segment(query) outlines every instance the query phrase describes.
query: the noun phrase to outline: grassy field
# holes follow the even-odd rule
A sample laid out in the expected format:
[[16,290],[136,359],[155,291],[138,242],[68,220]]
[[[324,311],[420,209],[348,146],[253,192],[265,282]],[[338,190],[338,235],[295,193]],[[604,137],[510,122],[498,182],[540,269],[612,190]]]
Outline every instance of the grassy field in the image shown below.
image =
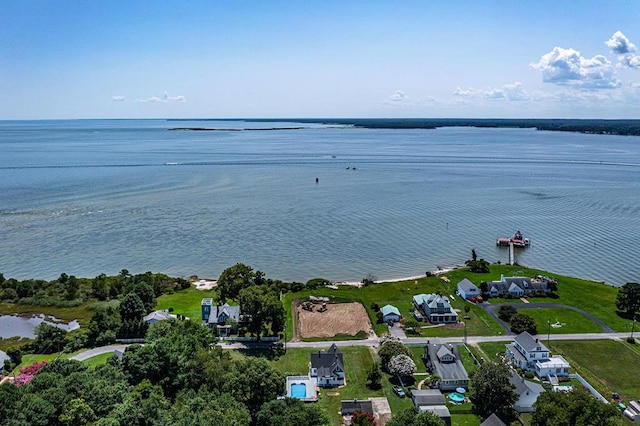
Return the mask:
[[83,361],[82,360],[83,364],[87,365],[91,368],[94,368],[99,365],[106,364],[109,359],[113,357],[113,353],[104,353],[106,354],[102,354],[94,356]]
[[498,354],[505,353],[506,349],[505,345],[511,341],[500,342],[480,343],[476,346],[469,345],[470,349],[475,353],[476,357],[481,357],[488,361],[498,361]]
[[[373,302],[381,307],[387,304],[395,305],[406,319],[411,317],[412,303],[412,297],[417,294],[439,292],[446,295],[453,295],[455,299],[452,303],[453,308],[459,312],[460,317],[465,316],[464,306],[470,307],[469,318],[467,322],[467,335],[497,335],[503,330],[482,308],[464,301],[455,295],[456,287],[458,280],[447,283],[438,277],[425,277],[415,280],[377,284],[366,287],[359,288],[352,286],[339,286],[337,290],[326,288],[322,288],[283,295],[283,303],[287,312],[288,330],[292,330],[292,300],[297,299],[304,300],[310,295],[328,297],[337,302],[346,302],[353,301],[360,302],[366,309],[375,331],[379,335],[387,332],[387,324],[377,324],[376,312],[371,309]],[[463,328],[453,329],[449,327],[420,329],[420,336],[461,336],[465,333]]]
[[[550,330],[550,334],[592,333],[597,333],[602,332],[602,328],[583,315],[577,312],[571,310],[558,308],[533,308],[519,310],[520,313],[524,313],[533,317],[536,322],[538,334],[542,336]],[[563,326],[556,328],[549,326],[547,321],[550,320],[551,324],[559,323]]]
[[[477,285],[482,281],[487,281],[499,280],[501,274],[508,276],[526,276],[531,277],[539,274],[548,276],[558,280],[558,299],[543,297],[530,298],[530,302],[547,303],[555,303],[573,306],[583,309],[600,319],[615,330],[622,332],[631,330],[631,321],[620,318],[616,313],[615,301],[617,294],[617,288],[598,282],[563,276],[549,272],[516,265],[490,265],[490,274],[477,274],[471,273],[464,269],[454,271],[446,275],[455,283],[466,277]],[[518,302],[517,299],[490,298],[490,303],[511,303]]]
[[611,392],[618,392],[624,400],[632,399],[636,400],[640,398],[640,383],[636,374],[640,369],[640,347],[623,342],[610,340],[600,341],[552,341],[550,345],[554,354],[561,354],[570,362],[572,371],[576,372],[582,376],[604,396],[608,397]]
[[201,319],[201,302],[203,298],[215,298],[216,294],[215,290],[198,290],[192,287],[174,293],[160,296],[157,300],[156,310],[159,310],[173,308],[173,313],[184,315],[192,319],[197,320]]

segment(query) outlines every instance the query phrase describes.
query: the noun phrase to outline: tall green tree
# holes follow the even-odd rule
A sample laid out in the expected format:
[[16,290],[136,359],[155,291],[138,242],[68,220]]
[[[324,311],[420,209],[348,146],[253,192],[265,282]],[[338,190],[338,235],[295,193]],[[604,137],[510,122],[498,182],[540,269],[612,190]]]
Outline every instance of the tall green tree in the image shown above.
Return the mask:
[[275,335],[283,330],[286,318],[286,313],[279,299],[279,294],[273,289],[265,285],[261,285],[242,289],[237,296],[242,314],[250,318],[247,327],[248,331],[255,335],[259,336],[268,332],[271,328],[271,334]]
[[217,281],[217,287],[219,300],[222,302],[236,298],[242,289],[252,286],[255,282],[256,275],[251,267],[238,262],[237,264],[224,270]]
[[120,316],[123,322],[128,321],[138,321],[142,319],[146,314],[146,310],[144,305],[142,301],[139,296],[134,292],[126,294],[124,298],[120,304],[119,309]]
[[380,356],[381,360],[381,364],[384,370],[388,371],[388,365],[391,359],[396,356],[402,354],[410,356],[410,351],[402,342],[395,340],[388,340],[382,344],[378,351],[378,355]]
[[616,301],[616,307],[621,316],[626,318],[633,319],[636,313],[640,313],[640,283],[630,282],[619,288]]
[[32,345],[34,353],[43,354],[48,354],[61,351],[65,345],[66,330],[48,324],[43,322],[36,328],[35,333],[36,337]]
[[371,366],[368,372],[367,377],[368,384],[366,385],[371,389],[376,390],[381,388],[382,374],[380,363],[376,362]]
[[510,324],[510,328],[513,333],[519,334],[525,331],[532,335],[537,334],[537,325],[533,317],[524,313],[516,313],[511,317]]
[[230,394],[237,400],[245,404],[254,419],[261,406],[266,402],[273,400],[284,393],[286,377],[278,370],[273,367],[263,358],[258,358],[249,357],[235,361],[233,370],[228,373],[223,388],[224,391]]
[[507,365],[490,362],[485,362],[476,372],[472,373],[471,377],[473,385],[469,397],[473,405],[472,411],[476,414],[485,419],[494,413],[502,420],[507,423],[515,419],[515,414],[512,406],[517,400],[517,394],[513,391],[513,387],[510,382],[511,372]]
[[248,409],[241,403],[235,400],[231,395],[224,393],[222,394],[201,390],[197,392],[191,389],[186,389],[179,393],[170,411],[170,422],[165,426],[245,426],[251,424],[251,418]]

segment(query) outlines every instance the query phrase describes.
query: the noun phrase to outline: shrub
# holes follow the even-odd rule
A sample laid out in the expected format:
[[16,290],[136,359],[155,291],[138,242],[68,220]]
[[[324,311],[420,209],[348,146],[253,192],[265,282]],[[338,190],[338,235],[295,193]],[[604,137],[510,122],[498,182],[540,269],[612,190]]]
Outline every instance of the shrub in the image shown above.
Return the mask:
[[636,344],[636,342],[635,338],[631,337],[627,337],[627,339],[626,339],[628,343],[632,344]]
[[527,379],[533,379],[535,376],[533,372],[529,371],[527,371],[526,373],[525,371],[524,377]]

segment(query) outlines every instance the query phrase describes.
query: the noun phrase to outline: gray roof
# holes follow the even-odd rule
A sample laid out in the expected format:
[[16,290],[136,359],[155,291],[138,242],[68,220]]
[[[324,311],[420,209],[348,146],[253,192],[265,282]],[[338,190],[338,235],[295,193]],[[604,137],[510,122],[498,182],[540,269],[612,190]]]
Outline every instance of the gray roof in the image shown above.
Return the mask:
[[523,395],[526,392],[530,392],[540,394],[546,390],[539,384],[525,380],[516,373],[512,372],[510,379],[510,383],[514,386],[514,392],[519,396]]
[[510,353],[511,352],[518,362],[524,362],[528,361],[521,353],[520,351],[515,348],[514,344],[507,344],[506,346]]
[[240,306],[231,306],[226,303],[221,306],[212,306],[208,321],[209,324],[217,324],[219,316],[224,313],[227,317],[232,319],[237,322],[239,321],[240,317]]
[[447,406],[445,405],[432,405],[428,406],[420,406],[419,409],[422,412],[428,411],[432,413],[440,418],[444,419],[445,418],[450,418],[451,415],[449,410]]
[[468,292],[472,290],[474,291],[478,291],[478,288],[471,281],[466,278],[463,279],[463,280],[458,283],[457,287],[465,292]]
[[338,371],[344,371],[343,355],[336,345],[332,344],[327,352],[321,351],[311,354],[311,367],[317,369],[317,377],[334,377]]
[[343,416],[352,414],[358,411],[365,412],[369,413],[373,415],[374,414],[372,401],[368,400],[359,400],[356,399],[352,400],[341,400],[341,409],[340,411]]
[[446,404],[444,395],[438,389],[418,390],[411,390],[411,396],[413,401],[416,406],[427,406],[442,405]]
[[171,318],[169,313],[168,310],[159,310],[151,312],[142,319],[146,322],[153,320],[159,321],[168,320]]
[[[435,373],[443,380],[470,380],[465,368],[460,361],[459,350],[458,346],[444,343],[439,339],[431,339],[425,347],[425,351],[428,358]],[[448,352],[452,352],[455,357],[455,362],[440,362],[440,357],[444,354],[443,349]]]
[[487,419],[480,424],[480,426],[508,426],[494,413],[492,413]]
[[515,341],[527,352],[538,351],[549,351],[544,344],[530,334],[526,331],[522,332],[522,333],[515,337]]

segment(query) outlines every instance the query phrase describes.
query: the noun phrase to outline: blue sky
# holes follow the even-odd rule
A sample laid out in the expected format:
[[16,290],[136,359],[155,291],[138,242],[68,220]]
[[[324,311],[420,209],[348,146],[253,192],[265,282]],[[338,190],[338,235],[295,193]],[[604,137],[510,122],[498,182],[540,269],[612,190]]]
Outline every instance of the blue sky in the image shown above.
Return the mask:
[[348,1],[188,1],[38,1],[2,1],[0,8],[0,119],[65,118],[266,117],[405,117],[640,118],[640,46],[640,1],[531,2],[497,1]]

